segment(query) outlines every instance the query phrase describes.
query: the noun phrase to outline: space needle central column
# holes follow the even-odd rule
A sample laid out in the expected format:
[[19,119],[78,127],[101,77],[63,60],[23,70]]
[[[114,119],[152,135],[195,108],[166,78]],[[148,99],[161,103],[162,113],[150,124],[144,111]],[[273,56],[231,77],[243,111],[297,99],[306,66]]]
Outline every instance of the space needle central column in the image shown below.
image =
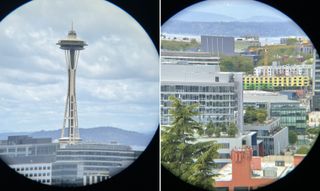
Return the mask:
[[68,34],[67,38],[59,41],[56,45],[60,45],[60,49],[65,50],[65,56],[68,74],[68,88],[66,101],[64,118],[63,125],[61,133],[61,136],[59,140],[60,143],[73,144],[77,143],[77,142],[81,141],[79,133],[78,124],[77,106],[76,97],[76,74],[77,64],[79,56],[80,50],[83,50],[87,45],[84,41],[77,39],[76,32],[72,28]]

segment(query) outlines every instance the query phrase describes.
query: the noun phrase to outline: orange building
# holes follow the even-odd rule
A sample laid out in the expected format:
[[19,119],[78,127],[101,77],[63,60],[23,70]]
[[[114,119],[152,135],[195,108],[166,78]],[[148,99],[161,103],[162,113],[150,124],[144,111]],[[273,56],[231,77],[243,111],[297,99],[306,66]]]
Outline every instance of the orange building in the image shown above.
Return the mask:
[[[253,151],[252,148],[245,148],[243,149],[235,149],[231,151],[231,156],[232,164],[228,164],[221,169],[219,173],[224,175],[217,177],[214,186],[219,190],[232,191],[241,189],[242,190],[249,190],[258,188],[271,183],[277,179],[283,176],[292,170],[294,166],[298,165],[303,159],[305,155],[298,155],[290,158],[293,160],[285,165],[284,166],[284,161],[273,161],[266,164],[262,165],[262,157],[253,157],[252,154]],[[270,171],[263,171],[269,167]],[[278,166],[274,164],[279,162]]]

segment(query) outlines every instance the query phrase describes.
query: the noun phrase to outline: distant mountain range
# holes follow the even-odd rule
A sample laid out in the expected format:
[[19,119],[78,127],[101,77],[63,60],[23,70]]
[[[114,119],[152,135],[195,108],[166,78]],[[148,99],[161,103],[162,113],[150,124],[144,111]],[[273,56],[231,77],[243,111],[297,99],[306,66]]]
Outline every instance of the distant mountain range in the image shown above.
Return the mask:
[[[94,127],[96,128],[79,129],[81,138],[86,142],[109,143],[115,141],[120,144],[130,145],[132,146],[143,147],[147,146],[153,136],[153,133],[142,133],[131,131],[124,130],[119,128],[111,127]],[[37,138],[49,137],[54,140],[59,138],[61,131],[59,130],[53,130],[51,131],[40,131],[32,132],[4,133],[0,133],[0,140],[5,140],[8,136],[15,135],[28,135],[32,137]]]
[[249,35],[256,35],[262,37],[269,37],[292,36],[305,36],[304,32],[298,28],[296,24],[290,21],[273,22],[271,21],[262,21],[267,19],[265,18],[257,18],[257,22],[241,22],[237,21],[233,22],[205,22],[193,21],[195,22],[176,20],[171,20],[165,23],[165,24],[162,28],[162,33],[175,34],[181,34],[198,35],[196,36],[205,35],[230,36],[236,37],[240,36]]
[[194,11],[189,11],[188,14],[185,14],[181,17],[173,17],[172,20],[180,21],[199,22],[281,22],[288,21],[288,20],[281,17],[269,16],[260,16],[262,15],[253,16],[245,18],[236,18],[223,14],[214,13],[210,12]]

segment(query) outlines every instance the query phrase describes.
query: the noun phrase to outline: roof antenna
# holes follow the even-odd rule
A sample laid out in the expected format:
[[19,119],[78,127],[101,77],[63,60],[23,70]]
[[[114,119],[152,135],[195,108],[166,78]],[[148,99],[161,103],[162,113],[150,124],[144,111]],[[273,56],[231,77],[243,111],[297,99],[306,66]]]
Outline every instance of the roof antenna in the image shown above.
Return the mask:
[[73,32],[73,19],[72,21],[71,29]]

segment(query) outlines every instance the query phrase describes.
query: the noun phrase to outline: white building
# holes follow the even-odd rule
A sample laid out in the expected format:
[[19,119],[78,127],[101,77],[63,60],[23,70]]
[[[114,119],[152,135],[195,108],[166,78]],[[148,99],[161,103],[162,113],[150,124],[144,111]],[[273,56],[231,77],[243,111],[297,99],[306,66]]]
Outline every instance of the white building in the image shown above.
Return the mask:
[[195,120],[206,123],[211,120],[215,123],[236,123],[238,128],[242,131],[243,125],[243,117],[242,94],[243,90],[242,77],[242,73],[220,72],[219,62],[219,58],[215,57],[208,53],[171,52],[170,52],[161,52],[161,124],[166,125],[170,124],[172,120],[169,111],[171,107],[171,103],[168,98],[172,96],[180,98],[182,102],[187,104],[198,103],[200,115],[195,118]]
[[37,182],[49,185],[51,185],[51,163],[28,163],[24,164],[13,164],[9,166],[14,169],[17,172],[23,175],[28,178]]
[[[297,65],[281,65],[274,61],[271,66],[266,66],[268,67],[263,66],[259,66],[254,68],[254,75],[257,76],[307,76],[312,78],[313,74],[313,67],[314,66],[305,64]],[[266,70],[268,72],[265,74]]]
[[320,111],[312,111],[314,112],[310,112],[308,115],[309,120],[308,121],[308,125],[311,127],[318,127],[320,124]]
[[217,168],[221,168],[225,165],[231,162],[231,158],[230,154],[232,150],[232,149],[241,148],[245,146],[249,146],[254,149],[253,150],[254,155],[257,156],[259,155],[257,145],[257,133],[255,132],[245,132],[247,133],[240,134],[235,137],[230,137],[223,135],[220,137],[210,137],[212,138],[206,137],[202,137],[197,139],[197,142],[207,142],[211,141],[216,142],[219,146],[218,152],[219,154],[219,158],[215,159],[214,160],[214,161],[217,166]]

